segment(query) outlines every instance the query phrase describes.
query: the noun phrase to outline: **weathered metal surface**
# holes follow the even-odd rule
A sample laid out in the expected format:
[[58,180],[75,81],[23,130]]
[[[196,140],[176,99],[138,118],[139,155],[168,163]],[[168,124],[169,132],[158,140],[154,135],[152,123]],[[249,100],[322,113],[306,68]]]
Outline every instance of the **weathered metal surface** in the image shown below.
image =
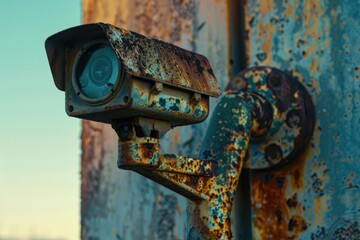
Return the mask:
[[242,90],[256,93],[268,101],[270,106],[269,115],[273,113],[272,122],[257,122],[256,124],[260,126],[270,124],[270,129],[266,132],[262,132],[259,136],[252,135],[252,139],[247,156],[247,160],[244,167],[251,169],[266,169],[283,165],[290,161],[295,160],[300,157],[305,149],[310,143],[314,128],[315,120],[313,104],[311,98],[302,85],[286,73],[274,68],[266,67],[255,67],[244,70],[229,82],[227,89],[235,90]]
[[[314,100],[317,119],[314,135],[311,145],[297,161],[277,170],[251,173],[251,193],[251,208],[242,208],[242,217],[250,213],[252,222],[246,218],[238,228],[251,229],[248,239],[338,239],[345,237],[359,240],[359,178],[357,173],[359,168],[359,134],[354,130],[359,124],[359,35],[359,1],[308,1],[304,0],[270,1],[250,0],[244,4],[246,32],[241,34],[247,37],[246,47],[247,66],[266,65],[288,70],[304,84]],[[116,137],[111,128],[85,121],[83,131],[82,192],[82,228],[83,238],[112,238],[153,239],[185,239],[183,232],[183,216],[185,200],[131,173],[120,173],[113,167],[113,159],[117,154]],[[230,62],[228,51],[227,3],[219,1],[101,1],[83,0],[84,22],[103,21],[177,44],[208,56],[222,88],[226,87]],[[196,154],[207,122],[200,125],[178,128],[163,137],[162,149],[170,149],[179,154]],[[244,51],[239,58],[246,56]]]
[[133,78],[127,77],[122,80],[121,88],[118,89],[110,100],[99,103],[96,105],[90,105],[83,101],[73,88],[67,86],[66,95],[66,105],[71,107],[71,111],[67,111],[68,115],[95,121],[107,123],[111,123],[113,119],[119,119],[130,118],[138,116],[160,119],[169,122],[172,127],[202,122],[206,119],[209,113],[209,97],[204,95],[197,101],[192,100],[194,93],[180,89],[174,89],[167,86],[163,87],[162,91],[156,94],[153,90],[155,84],[153,83]]
[[195,159],[165,155],[161,154],[158,139],[146,137],[137,137],[135,123],[120,123],[115,125],[120,138],[119,145],[119,159],[118,164],[120,168],[133,170],[173,190],[194,201],[190,207],[196,209],[196,213],[189,211],[190,218],[187,239],[195,239],[197,235],[207,239],[228,239],[232,236],[231,229],[230,213],[237,185],[246,154],[251,133],[266,132],[270,128],[270,124],[266,124],[262,127],[256,123],[267,122],[274,122],[266,118],[272,118],[272,114],[262,114],[271,110],[268,104],[263,105],[264,101],[257,95],[241,91],[237,93],[229,93],[222,97],[215,109],[201,150],[200,159]]
[[156,39],[150,38],[134,32],[113,26],[112,24],[101,23],[89,24],[71,28],[50,36],[46,41],[46,45],[49,61],[51,64],[55,84],[60,90],[65,91],[65,82],[67,77],[63,75],[64,64],[65,64],[64,58],[67,44],[73,44],[75,35],[79,42],[87,43],[91,40],[99,39],[103,39],[108,42],[119,58],[125,71],[133,77],[138,77],[154,81],[158,81],[168,85],[207,95],[218,97],[221,91],[215,76],[207,58],[201,55],[186,50],[176,46]]
[[184,224],[181,222],[184,217],[184,210],[178,197],[174,193],[167,191],[158,184],[154,184],[149,180],[140,176],[135,176],[131,172],[127,171],[120,172],[116,166],[117,150],[117,137],[115,131],[110,128],[104,128],[103,124],[87,121],[83,122],[84,129],[82,135],[82,148],[84,149],[82,157],[82,188],[81,192],[82,200],[82,221],[82,230],[81,231],[83,239],[154,239],[183,239],[184,231]]
[[188,211],[189,225],[187,239],[197,239],[201,236],[205,239],[228,239],[232,238],[231,227],[230,213],[235,194],[235,192],[241,171],[245,158],[252,126],[252,106],[243,99],[240,94],[226,94],[220,101],[215,109],[209,126],[200,153],[199,159],[219,161],[218,168],[214,182],[207,186],[209,200],[200,203],[194,202],[190,204]]
[[[354,126],[359,126],[359,32],[359,1],[318,1],[290,0],[285,2],[252,0],[246,2],[244,8],[246,13],[245,26],[247,66],[266,65],[288,70],[304,84],[314,100],[317,119],[314,136],[309,147],[300,159],[278,170],[251,173],[251,188],[252,208],[244,207],[242,217],[251,214],[252,221],[244,219],[237,229],[251,229],[248,239],[340,239],[344,237],[359,239],[359,179],[358,174],[360,153],[358,147],[360,140]],[[147,239],[185,239],[183,233],[184,221],[183,216],[185,200],[136,175],[115,170],[113,160],[117,152],[116,136],[110,127],[85,121],[83,131],[82,192],[82,238],[114,238]],[[104,1],[83,0],[83,22],[103,21],[177,44],[208,56],[222,88],[227,85],[230,61],[228,47],[227,3],[219,1]],[[178,128],[163,137],[162,149],[172,149],[176,154],[194,155],[197,151],[207,122],[200,125]],[[240,59],[246,54],[239,54]]]
[[170,85],[212,96],[220,96],[221,90],[211,67],[206,57],[183,49],[171,44],[155,39],[151,39],[142,35],[110,25],[99,24],[106,33],[107,37],[111,40],[111,44],[124,65],[133,76],[148,78]]
[[309,1],[305,0],[269,1],[252,0],[246,2],[245,8],[246,16],[245,20],[247,35],[246,43],[248,66],[265,65],[287,70],[305,86],[314,101],[316,124],[311,144],[303,153],[302,157],[279,169],[268,171],[251,172],[250,180],[251,188],[251,208],[247,208],[252,216],[245,228],[253,229],[249,238],[254,239],[360,239],[360,204],[360,179],[358,174],[360,167],[360,135],[356,130],[360,123],[360,87],[359,83],[360,21],[360,1]]
[[[287,86],[287,91],[280,94],[274,89],[268,89],[266,85],[274,84],[274,76],[279,77],[282,72],[278,70],[269,68],[256,68],[248,70],[241,76],[248,86],[257,85],[257,91],[250,87],[226,93],[221,99],[215,109],[200,154],[200,159],[195,159],[161,153],[159,139],[155,137],[143,136],[142,132],[138,130],[135,120],[125,122],[119,119],[113,126],[119,137],[119,153],[118,164],[119,168],[135,171],[190,199],[188,211],[189,222],[187,230],[187,239],[228,239],[232,237],[230,214],[242,167],[247,155],[249,159],[248,148],[250,137],[266,136],[270,130],[275,137],[274,129],[283,129],[283,125],[287,124],[288,112],[295,110],[312,113],[308,106],[298,104],[307,100],[311,101],[299,85],[295,90],[291,87],[297,82],[284,78],[276,79],[276,86]],[[299,140],[308,143],[307,139],[301,139],[302,135],[284,137],[289,145]],[[303,112],[299,116],[302,124],[306,117],[313,121],[312,115],[308,116]],[[290,93],[296,101],[288,101]],[[262,144],[275,145],[267,140]],[[258,159],[250,157],[250,161]],[[262,158],[267,157],[264,152]],[[308,126],[311,130],[311,121]],[[265,79],[263,84],[261,79]]]
[[[205,57],[180,48],[172,44],[149,38],[142,35],[102,23],[97,23],[78,26],[64,30],[49,37],[46,41],[46,49],[56,86],[61,90],[65,90],[67,111],[68,115],[85,119],[107,123],[111,123],[113,119],[131,118],[139,115],[146,117],[159,119],[170,122],[172,127],[201,122],[207,118],[209,106],[209,95],[216,96],[220,93],[220,89],[209,63]],[[114,65],[112,69],[118,69],[117,74],[113,76],[113,82],[105,84],[101,88],[95,84],[96,90],[100,92],[106,89],[107,94],[100,98],[90,98],[83,94],[82,87],[78,80],[77,73],[88,57],[100,42],[107,47],[108,52],[112,53]],[[88,79],[87,75],[82,79]]]
[[[185,211],[186,199],[171,191],[155,183],[129,171],[120,171],[113,160],[117,158],[117,137],[111,126],[87,121],[83,121],[82,146],[82,209],[81,217],[82,231],[82,239],[186,239],[185,232]],[[205,1],[186,0],[182,1],[128,0],[119,1],[103,0],[83,0],[83,23],[106,22],[175,44],[192,51],[208,56],[212,67],[222,89],[228,82],[228,63],[229,59],[227,3],[215,0]],[[176,128],[166,134],[161,142],[162,151],[191,156],[196,156],[208,121],[201,124]],[[210,107],[215,105],[213,99]]]
[[164,86],[163,90],[156,95],[152,90],[154,86],[153,84],[144,84],[144,82],[133,78],[133,84],[131,94],[133,113],[131,114],[127,114],[127,117],[137,116],[135,115],[141,113],[142,116],[146,116],[150,118],[153,118],[162,119],[170,122],[172,127],[175,127],[181,125],[186,125],[190,123],[196,123],[204,121],[208,117],[209,111],[209,97],[203,95],[199,101],[192,101],[193,93],[187,91],[169,88]]

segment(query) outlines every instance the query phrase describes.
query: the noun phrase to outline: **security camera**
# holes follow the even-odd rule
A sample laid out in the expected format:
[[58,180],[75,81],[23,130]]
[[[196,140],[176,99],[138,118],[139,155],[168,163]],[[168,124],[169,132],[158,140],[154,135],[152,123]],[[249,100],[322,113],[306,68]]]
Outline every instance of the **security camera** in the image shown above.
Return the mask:
[[115,121],[125,121],[129,119],[137,119],[145,124],[151,119],[162,121],[172,127],[197,123],[205,120],[209,112],[209,96],[218,97],[221,91],[208,60],[203,56],[180,48],[171,44],[110,25],[103,23],[96,23],[71,28],[50,36],[45,43],[45,47],[56,87],[61,91],[65,91],[66,99],[66,111],[69,116],[106,123],[111,123]]
[[214,109],[214,113],[201,148],[199,159],[162,153],[159,138],[173,127],[201,122],[206,119],[209,113],[209,96],[218,97],[221,91],[208,60],[203,56],[180,48],[176,46],[104,23],[97,23],[72,28],[53,35],[47,39],[45,45],[55,84],[58,89],[65,92],[67,115],[111,124],[119,136],[118,168],[137,172],[194,201],[188,209],[188,239],[198,238],[231,239],[231,223],[230,214],[242,167],[253,169],[267,169],[283,165],[302,156],[311,139],[315,123],[313,103],[310,96],[302,85],[286,73],[270,67],[258,67],[246,69],[231,81],[227,91]]

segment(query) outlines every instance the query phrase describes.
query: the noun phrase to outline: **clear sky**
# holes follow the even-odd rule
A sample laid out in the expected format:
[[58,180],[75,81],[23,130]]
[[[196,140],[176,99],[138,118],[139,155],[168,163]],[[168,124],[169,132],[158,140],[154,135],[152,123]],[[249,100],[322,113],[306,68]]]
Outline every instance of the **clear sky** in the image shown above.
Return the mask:
[[44,42],[47,37],[59,31],[81,23],[81,0],[0,0],[0,132],[0,239],[68,239],[79,239],[80,223],[80,136],[81,124],[80,120],[68,117],[65,112],[64,101],[64,93],[57,90],[53,82],[44,47]]

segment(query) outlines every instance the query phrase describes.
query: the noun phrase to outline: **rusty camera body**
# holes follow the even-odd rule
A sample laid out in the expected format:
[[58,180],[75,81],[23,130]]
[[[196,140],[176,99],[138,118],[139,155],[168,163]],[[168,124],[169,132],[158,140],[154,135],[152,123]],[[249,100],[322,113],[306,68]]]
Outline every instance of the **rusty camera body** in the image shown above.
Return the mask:
[[71,28],[50,36],[45,43],[46,50],[55,84],[58,89],[65,92],[66,98],[66,111],[69,116],[106,123],[130,119],[147,119],[141,120],[143,124],[154,124],[150,119],[163,122],[170,127],[197,123],[206,119],[209,112],[209,96],[218,97],[221,91],[208,60],[203,56],[180,48],[176,46],[107,24],[101,23],[95,23]]
[[173,127],[201,122],[206,119],[209,113],[209,96],[218,97],[221,91],[208,61],[205,57],[185,50],[168,43],[153,39],[103,23],[97,23],[72,28],[56,34],[47,39],[45,45],[55,84],[59,90],[65,91],[67,115],[111,124],[119,136],[118,149],[118,168],[134,171],[192,200],[188,209],[189,226],[187,239],[193,239],[203,235],[207,239],[231,239],[231,210],[242,167],[259,170],[281,166],[302,156],[306,148],[310,144],[315,122],[311,97],[301,83],[284,72],[271,67],[258,67],[247,69],[237,75],[230,83],[226,92],[215,108],[200,151],[199,159],[162,153],[159,138]]

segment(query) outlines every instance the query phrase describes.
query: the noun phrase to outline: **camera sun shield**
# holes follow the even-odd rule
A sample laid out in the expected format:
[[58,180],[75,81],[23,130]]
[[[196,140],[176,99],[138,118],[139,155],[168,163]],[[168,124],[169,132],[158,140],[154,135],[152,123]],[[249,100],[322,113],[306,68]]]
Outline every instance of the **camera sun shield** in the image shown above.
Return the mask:
[[208,61],[205,57],[180,48],[176,46],[107,24],[100,23],[77,26],[66,30],[49,37],[46,41],[45,45],[56,88],[65,92],[66,98],[66,111],[70,116],[107,123],[117,120],[141,117],[157,119],[170,122],[172,127],[200,122],[206,119],[209,109],[209,96],[219,97],[221,91]]

